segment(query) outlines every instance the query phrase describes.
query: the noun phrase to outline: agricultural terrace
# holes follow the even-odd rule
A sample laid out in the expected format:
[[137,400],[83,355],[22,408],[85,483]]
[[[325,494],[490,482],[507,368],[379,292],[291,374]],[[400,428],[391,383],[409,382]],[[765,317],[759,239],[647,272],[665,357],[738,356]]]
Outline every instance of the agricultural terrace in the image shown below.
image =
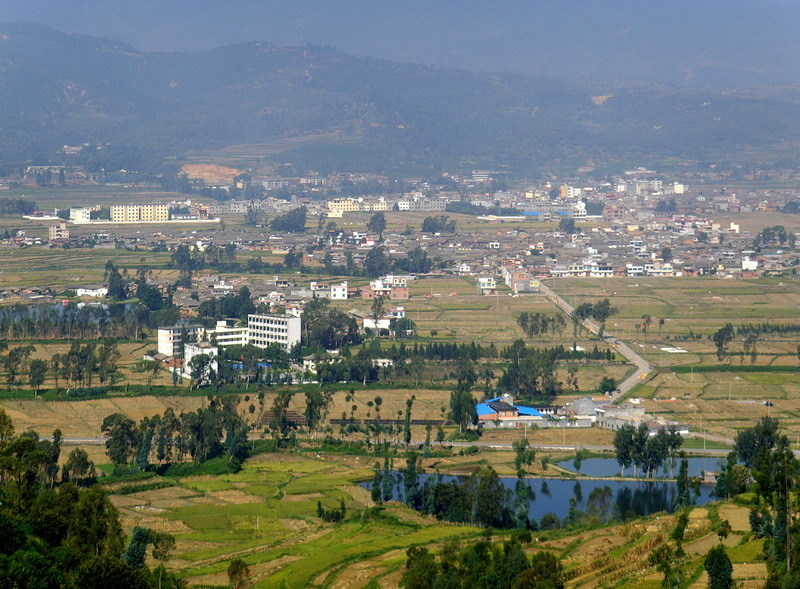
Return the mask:
[[[341,588],[398,586],[404,569],[406,548],[422,544],[437,553],[444,542],[455,540],[468,545],[483,533],[470,526],[447,524],[420,514],[396,502],[374,507],[368,492],[355,483],[371,476],[372,457],[326,454],[260,454],[246,461],[243,470],[237,474],[150,479],[140,483],[118,483],[110,487],[114,504],[119,508],[127,532],[136,524],[176,535],[177,547],[167,567],[178,572],[193,588],[226,586],[228,563],[240,557],[249,567],[251,588],[285,587],[290,588],[321,587]],[[524,547],[528,554],[547,549],[562,559],[569,587],[615,586],[625,588],[660,587],[662,576],[648,561],[649,555],[663,543],[676,524],[676,516],[659,516],[580,532],[534,532],[534,541]],[[766,576],[766,564],[757,560],[763,541],[750,538],[747,507],[726,503],[691,509],[684,539],[685,557],[677,562],[691,587],[708,585],[702,563],[706,551],[720,541],[715,531],[722,519],[729,521],[732,532],[722,541],[734,565],[733,575],[741,587],[760,587]],[[346,515],[342,522],[326,523],[317,516],[317,501],[330,510],[344,503]],[[438,459],[428,459],[423,466],[430,469]],[[506,534],[500,533],[494,538],[501,541]]]

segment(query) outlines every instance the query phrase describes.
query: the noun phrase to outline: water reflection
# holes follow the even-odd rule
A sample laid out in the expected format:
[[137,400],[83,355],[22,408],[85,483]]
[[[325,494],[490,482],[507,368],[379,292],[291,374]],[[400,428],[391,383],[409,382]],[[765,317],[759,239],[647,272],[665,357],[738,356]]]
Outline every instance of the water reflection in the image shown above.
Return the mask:
[[[525,483],[528,489],[527,498],[529,517],[538,521],[546,514],[553,514],[560,519],[567,517],[572,503],[577,511],[593,513],[605,520],[647,515],[661,511],[672,512],[678,494],[677,485],[670,481],[571,480],[557,479],[526,478]],[[402,474],[394,472],[393,499],[403,501]],[[712,487],[702,485],[696,502],[700,505],[710,502]],[[500,478],[504,486],[512,492],[516,489],[517,479],[512,477]],[[463,481],[468,478],[441,474],[439,482]],[[420,474],[420,485],[435,475]],[[360,485],[370,490],[372,482],[365,482]]]

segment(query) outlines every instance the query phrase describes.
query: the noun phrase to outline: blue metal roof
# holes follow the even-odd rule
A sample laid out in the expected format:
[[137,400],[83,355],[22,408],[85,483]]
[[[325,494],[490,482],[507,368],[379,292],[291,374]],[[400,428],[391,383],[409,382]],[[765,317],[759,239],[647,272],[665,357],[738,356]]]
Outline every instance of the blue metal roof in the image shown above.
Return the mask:
[[515,406],[518,411],[519,415],[531,416],[544,417],[542,413],[535,409],[534,408],[516,405]]
[[478,403],[476,406],[476,411],[479,417],[481,415],[493,414],[497,413],[492,409],[491,409],[487,403]]

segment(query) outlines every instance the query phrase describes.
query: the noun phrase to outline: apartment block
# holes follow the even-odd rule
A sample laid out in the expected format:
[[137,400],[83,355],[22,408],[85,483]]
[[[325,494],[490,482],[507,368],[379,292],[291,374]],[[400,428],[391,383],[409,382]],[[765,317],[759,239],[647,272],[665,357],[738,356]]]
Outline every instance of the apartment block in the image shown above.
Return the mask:
[[286,351],[301,340],[301,318],[289,315],[269,314],[249,314],[248,319],[248,343],[258,347],[264,348],[273,343],[279,343]]
[[111,221],[117,223],[150,222],[169,221],[169,209],[168,205],[162,204],[132,204],[130,205],[112,205],[110,208]]

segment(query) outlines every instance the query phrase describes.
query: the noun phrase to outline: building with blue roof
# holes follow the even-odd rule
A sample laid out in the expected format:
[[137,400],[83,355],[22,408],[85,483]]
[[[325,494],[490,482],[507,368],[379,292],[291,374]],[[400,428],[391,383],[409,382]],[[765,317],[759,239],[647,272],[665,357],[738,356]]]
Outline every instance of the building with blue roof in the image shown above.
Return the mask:
[[479,424],[484,427],[515,427],[526,424],[531,425],[544,425],[546,417],[535,408],[519,405],[514,405],[511,395],[504,395],[476,404],[476,411],[478,416]]

